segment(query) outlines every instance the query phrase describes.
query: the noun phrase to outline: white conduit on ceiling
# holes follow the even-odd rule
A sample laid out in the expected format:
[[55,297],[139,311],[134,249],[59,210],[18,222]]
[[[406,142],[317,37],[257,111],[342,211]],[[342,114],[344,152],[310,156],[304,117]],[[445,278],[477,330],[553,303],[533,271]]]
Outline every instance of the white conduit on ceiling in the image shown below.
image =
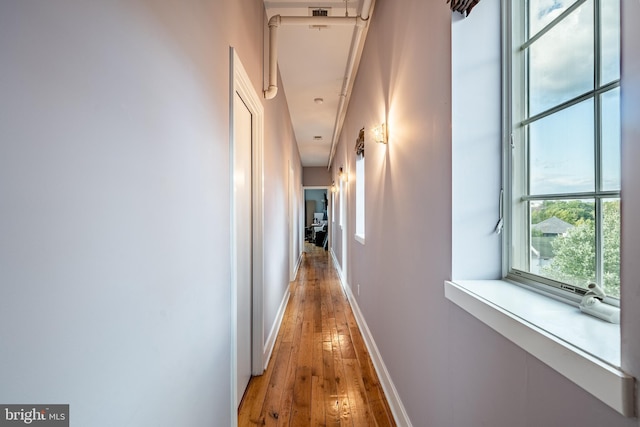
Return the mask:
[[[338,17],[308,16],[290,17],[278,15],[274,15],[269,21],[269,87],[264,92],[265,99],[271,99],[275,97],[278,89],[277,84],[277,33],[280,25],[315,25],[319,26],[336,25],[343,25],[361,27],[365,22],[359,17]],[[352,62],[351,57],[348,62]]]
[[353,25],[355,30],[350,49],[347,65],[344,76],[336,118],[328,167],[330,167],[340,133],[345,119],[347,99],[351,83],[351,78],[355,73],[354,67],[362,51],[361,38],[373,7],[374,0],[364,0],[360,17],[331,17],[317,16],[285,17],[275,14],[269,21],[269,86],[264,92],[264,98],[269,99],[275,98],[278,90],[277,83],[277,30],[280,25]]

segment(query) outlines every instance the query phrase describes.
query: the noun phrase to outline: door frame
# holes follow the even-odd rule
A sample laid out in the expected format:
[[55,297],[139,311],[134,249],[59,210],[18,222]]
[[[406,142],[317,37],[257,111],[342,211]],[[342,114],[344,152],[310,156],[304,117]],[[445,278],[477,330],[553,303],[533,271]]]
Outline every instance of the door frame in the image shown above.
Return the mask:
[[235,248],[234,222],[235,218],[235,212],[233,200],[233,182],[234,178],[233,155],[233,150],[235,142],[234,127],[234,106],[235,92],[239,94],[252,115],[252,272],[252,320],[251,357],[252,375],[261,375],[264,371],[264,321],[263,317],[264,309],[263,305],[264,267],[264,195],[263,180],[264,122],[264,109],[261,100],[257,94],[234,48],[230,46],[230,90],[229,94],[230,140],[230,175],[231,201],[230,205],[231,213],[231,243],[230,247],[231,261],[231,392],[232,420],[237,421],[237,409],[239,404],[236,400],[238,386],[237,381],[237,286],[233,263],[233,252]]
[[[295,185],[295,173],[290,159],[288,165],[288,210],[289,232],[289,281],[291,282],[295,281],[300,263],[302,250],[304,246],[300,238],[300,232],[298,229],[299,222],[297,205],[298,201],[298,192]],[[303,232],[301,236],[305,236]]]
[[[305,190],[327,190],[327,205],[326,207],[327,211],[328,225],[327,229],[328,241],[328,248],[331,248],[332,236],[332,229],[333,227],[332,222],[334,221],[331,210],[332,207],[331,186],[302,186],[302,205],[304,206],[305,200]],[[305,230],[306,224],[304,216],[304,207],[301,212],[302,217],[301,224],[301,239],[302,247],[304,250],[304,242]]]

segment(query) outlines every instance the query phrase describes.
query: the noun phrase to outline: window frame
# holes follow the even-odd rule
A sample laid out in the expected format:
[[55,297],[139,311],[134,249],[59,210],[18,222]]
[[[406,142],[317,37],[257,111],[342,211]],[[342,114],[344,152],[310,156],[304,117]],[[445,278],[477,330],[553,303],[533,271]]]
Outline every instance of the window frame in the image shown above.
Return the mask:
[[[527,2],[503,2],[506,19],[502,29],[503,59],[502,63],[503,147],[503,164],[502,171],[504,192],[500,214],[505,220],[502,254],[504,278],[536,288],[566,300],[579,303],[587,289],[548,278],[514,267],[519,250],[521,259],[526,258],[525,266],[529,271],[530,253],[530,202],[537,200],[567,200],[582,199],[594,201],[595,217],[595,232],[596,282],[602,284],[603,256],[602,238],[603,202],[614,197],[621,200],[620,191],[602,191],[602,95],[620,87],[620,77],[601,86],[601,0],[593,0],[594,18],[594,61],[593,66],[594,80],[592,89],[568,100],[554,105],[532,116],[528,116],[528,48],[579,8],[585,5],[589,0],[577,0],[530,38],[527,23]],[[529,149],[528,130],[530,124],[588,100],[593,100],[594,169],[595,190],[581,193],[530,194],[528,159]],[[615,306],[620,306],[618,298],[608,296],[604,301]]]
[[335,208],[336,200],[335,196],[336,192],[335,185],[336,184],[332,185],[330,192],[331,194],[331,221],[334,225],[336,223],[335,214]]
[[366,201],[365,190],[365,173],[366,164],[364,155],[357,155],[355,162],[356,179],[355,188],[355,207],[356,213],[354,238],[363,245],[365,240],[365,214],[366,210],[365,205]]
[[339,187],[338,191],[339,195],[339,225],[342,230],[346,223],[346,206],[345,188],[343,176],[339,176]]

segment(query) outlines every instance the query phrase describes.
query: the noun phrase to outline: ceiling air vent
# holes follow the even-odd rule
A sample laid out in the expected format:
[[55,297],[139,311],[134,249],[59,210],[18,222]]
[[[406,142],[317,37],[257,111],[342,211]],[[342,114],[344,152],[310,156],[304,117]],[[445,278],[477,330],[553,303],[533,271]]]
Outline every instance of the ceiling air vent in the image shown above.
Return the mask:
[[[309,16],[318,17],[326,17],[331,16],[331,8],[310,7],[309,10]],[[309,28],[313,29],[317,29],[319,30],[324,29],[328,27],[327,25],[310,25]]]

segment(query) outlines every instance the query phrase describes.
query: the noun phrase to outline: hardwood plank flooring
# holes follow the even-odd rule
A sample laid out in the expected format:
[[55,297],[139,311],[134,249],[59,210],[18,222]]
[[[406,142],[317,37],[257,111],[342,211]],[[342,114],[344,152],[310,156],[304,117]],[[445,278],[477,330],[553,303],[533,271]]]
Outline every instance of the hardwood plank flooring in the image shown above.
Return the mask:
[[289,300],[269,364],[264,374],[251,379],[238,411],[238,423],[239,427],[252,426],[289,426],[293,427],[322,426],[373,426],[384,427],[396,425],[348,301],[326,251],[306,243],[302,263]]

